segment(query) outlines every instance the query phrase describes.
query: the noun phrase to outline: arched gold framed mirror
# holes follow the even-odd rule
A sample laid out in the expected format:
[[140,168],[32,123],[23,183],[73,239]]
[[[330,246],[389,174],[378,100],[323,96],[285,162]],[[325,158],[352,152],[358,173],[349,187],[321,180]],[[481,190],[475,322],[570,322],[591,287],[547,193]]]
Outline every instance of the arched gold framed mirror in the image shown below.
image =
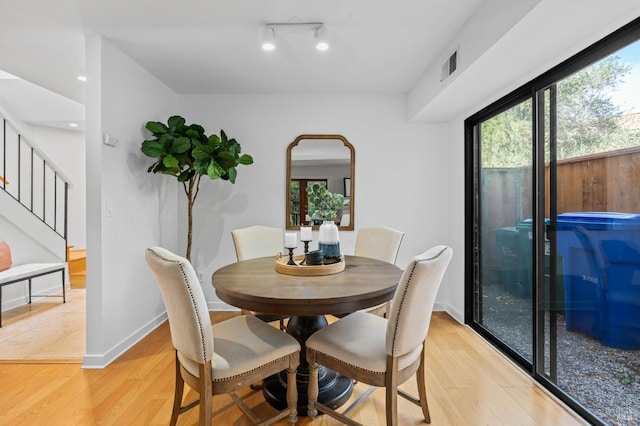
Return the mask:
[[354,224],[355,150],[343,135],[300,135],[289,145],[287,151],[286,198],[286,229],[299,229],[301,224],[311,226],[317,230],[322,221],[313,218],[314,214],[310,210],[306,190],[307,186],[319,183],[324,185],[331,192],[343,195],[345,203],[344,207],[338,211],[335,220],[340,230],[354,230]]

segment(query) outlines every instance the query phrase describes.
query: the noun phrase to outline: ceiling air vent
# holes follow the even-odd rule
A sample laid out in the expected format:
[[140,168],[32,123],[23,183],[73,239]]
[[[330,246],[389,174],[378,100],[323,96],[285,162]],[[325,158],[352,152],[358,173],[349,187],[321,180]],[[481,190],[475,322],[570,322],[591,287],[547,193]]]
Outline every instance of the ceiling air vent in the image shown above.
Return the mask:
[[441,78],[441,82],[444,82],[457,68],[457,49],[451,55],[444,63],[442,66]]

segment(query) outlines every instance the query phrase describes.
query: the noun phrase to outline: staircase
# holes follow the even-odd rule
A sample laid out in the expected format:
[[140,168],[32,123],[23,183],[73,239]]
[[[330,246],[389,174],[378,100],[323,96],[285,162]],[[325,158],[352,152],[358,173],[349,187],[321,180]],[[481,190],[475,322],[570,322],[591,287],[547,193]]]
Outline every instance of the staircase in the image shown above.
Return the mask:
[[67,258],[69,274],[71,284],[71,288],[85,288],[86,282],[86,249],[73,249],[74,246],[67,246]]
[[[4,111],[0,107],[0,207],[0,221],[5,239],[7,234],[12,235],[14,240],[24,244],[23,252],[30,253],[32,245],[39,250],[44,249],[55,257],[56,261],[64,261],[67,238],[67,223],[68,191],[70,187],[70,181],[43,152],[24,137],[19,129],[6,118]],[[43,259],[28,259],[35,262]]]

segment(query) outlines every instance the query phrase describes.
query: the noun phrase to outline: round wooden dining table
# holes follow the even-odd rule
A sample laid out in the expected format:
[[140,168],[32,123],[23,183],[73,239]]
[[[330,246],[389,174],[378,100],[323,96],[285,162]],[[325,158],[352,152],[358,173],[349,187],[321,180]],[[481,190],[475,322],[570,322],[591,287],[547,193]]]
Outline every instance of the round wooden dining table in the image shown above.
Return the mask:
[[[212,274],[212,283],[218,297],[226,303],[244,309],[258,312],[291,316],[287,325],[287,332],[296,338],[302,346],[301,360],[297,376],[299,414],[306,415],[308,379],[308,365],[306,361],[305,342],[310,335],[327,325],[326,314],[348,313],[385,303],[392,299],[402,273],[401,269],[389,263],[365,257],[344,256],[345,267],[343,271],[329,275],[312,276],[283,274],[275,270],[276,257],[261,258],[242,261],[222,267]],[[319,402],[336,409],[348,400],[352,391],[353,381],[321,366],[319,373]],[[263,382],[263,393],[267,402],[279,409],[286,407],[286,378],[282,373],[271,377]]]

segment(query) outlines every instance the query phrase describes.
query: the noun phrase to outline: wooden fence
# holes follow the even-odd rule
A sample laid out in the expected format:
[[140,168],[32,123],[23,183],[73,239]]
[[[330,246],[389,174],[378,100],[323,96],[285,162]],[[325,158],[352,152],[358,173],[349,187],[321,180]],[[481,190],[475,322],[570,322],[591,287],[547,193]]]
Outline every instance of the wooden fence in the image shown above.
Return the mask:
[[[558,161],[557,168],[557,205],[558,213],[573,212],[611,212],[640,213],[640,147],[624,149]],[[491,265],[498,261],[494,235],[495,229],[516,226],[519,222],[532,216],[533,201],[532,172],[531,167],[505,169],[482,169],[481,190],[484,244],[489,256],[487,260]],[[549,217],[549,191],[547,186],[545,190],[545,205],[546,217]],[[545,181],[549,183],[549,164],[545,169]]]

